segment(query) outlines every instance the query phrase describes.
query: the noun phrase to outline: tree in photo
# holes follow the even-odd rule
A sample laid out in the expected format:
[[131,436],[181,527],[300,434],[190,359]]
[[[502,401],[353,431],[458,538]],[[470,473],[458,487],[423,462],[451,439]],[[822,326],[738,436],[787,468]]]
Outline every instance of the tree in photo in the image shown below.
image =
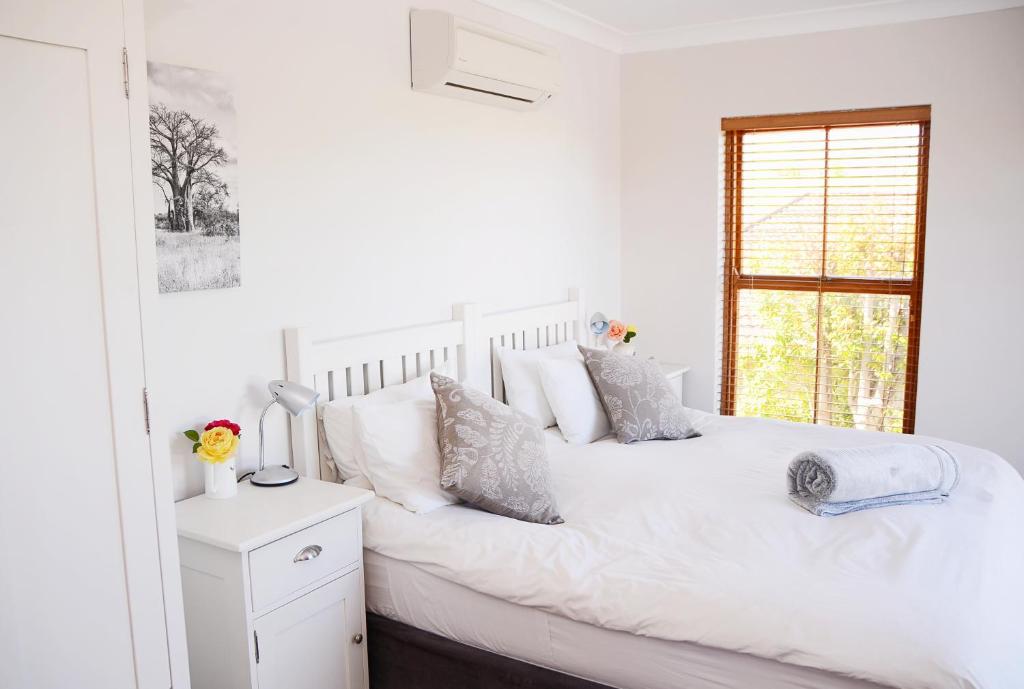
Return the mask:
[[183,110],[173,110],[160,103],[150,106],[149,125],[153,179],[164,197],[166,213],[166,229],[171,232],[191,233],[197,229],[197,218],[201,221],[200,230],[205,234],[237,234],[238,223],[237,215],[227,210],[224,205],[228,192],[227,186],[214,171],[230,161],[219,141],[218,127]]

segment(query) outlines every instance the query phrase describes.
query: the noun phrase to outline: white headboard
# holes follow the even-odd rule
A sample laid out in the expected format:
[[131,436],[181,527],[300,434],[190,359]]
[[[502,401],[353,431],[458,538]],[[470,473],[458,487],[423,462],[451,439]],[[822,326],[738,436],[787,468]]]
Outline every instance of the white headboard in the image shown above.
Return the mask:
[[[483,315],[476,304],[460,304],[453,306],[453,320],[354,336],[333,337],[314,328],[292,328],[285,331],[287,378],[321,392],[320,402],[365,394],[424,375],[434,366],[453,358],[458,359],[458,378],[504,401],[504,389],[494,347],[501,346],[523,349],[541,347],[574,339],[587,344],[589,333],[582,289],[569,289],[569,300],[559,303]],[[291,418],[291,442],[294,468],[303,476],[328,479],[335,475],[321,468],[316,413]]]
[[[482,351],[486,351],[491,395],[501,401],[505,401],[504,389],[499,360],[495,353],[497,347],[507,347],[513,349],[533,349],[558,344],[573,339],[583,344],[589,344],[589,332],[582,289],[572,287],[567,301],[549,305],[489,314],[482,317],[477,333]],[[478,388],[487,390],[488,386],[478,384]]]

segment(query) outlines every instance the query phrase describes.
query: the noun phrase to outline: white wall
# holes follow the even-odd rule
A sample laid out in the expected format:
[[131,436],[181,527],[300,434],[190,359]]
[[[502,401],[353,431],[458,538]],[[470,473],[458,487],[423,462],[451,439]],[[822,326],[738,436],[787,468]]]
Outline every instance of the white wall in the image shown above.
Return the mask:
[[645,351],[694,366],[685,383],[690,405],[710,410],[714,404],[718,263],[716,207],[720,121],[721,117],[919,104],[933,105],[917,431],[994,449],[1024,471],[1024,424],[1021,419],[1024,382],[1024,269],[1024,224],[1020,210],[1024,179],[1024,9],[939,20],[624,56],[622,70],[623,182],[622,218],[623,306],[628,319],[640,325]]
[[[243,425],[242,468],[252,468],[257,450],[256,424],[268,380],[285,376],[282,328],[316,324],[356,333],[449,318],[452,302],[477,300],[486,311],[563,300],[570,285],[587,288],[590,305],[614,314],[619,309],[620,57],[464,0],[422,2],[417,7],[435,7],[557,46],[562,55],[564,92],[540,111],[521,113],[413,92],[409,88],[408,3],[393,0],[358,3],[319,0],[297,3],[274,2],[146,0],[147,49],[150,60],[225,72],[234,79],[238,117],[242,288],[160,296],[157,317],[164,373],[153,402],[169,428],[176,498],[201,492],[202,472],[187,443],[174,433],[213,418],[230,417]],[[268,420],[268,460],[288,458],[286,413],[276,408]]]

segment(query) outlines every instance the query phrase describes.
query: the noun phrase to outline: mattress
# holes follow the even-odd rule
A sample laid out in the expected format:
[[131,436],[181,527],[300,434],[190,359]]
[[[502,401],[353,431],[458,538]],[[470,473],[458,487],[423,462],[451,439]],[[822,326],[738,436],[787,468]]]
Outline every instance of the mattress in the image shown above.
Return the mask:
[[[986,450],[926,438],[753,419],[709,416],[700,420],[703,437],[673,442],[657,441],[623,445],[607,439],[585,446],[549,445],[552,486],[564,524],[552,526],[525,523],[456,504],[418,515],[378,498],[364,507],[364,547],[459,587],[526,610],[522,633],[515,638],[501,611],[493,625],[475,619],[483,598],[475,599],[469,615],[432,607],[431,618],[409,620],[452,637],[576,674],[604,673],[594,679],[621,686],[668,686],[657,679],[684,670],[648,649],[714,649],[732,659],[716,667],[704,658],[689,658],[711,687],[743,654],[788,667],[811,668],[841,677],[912,689],[1019,689],[1023,686],[1024,550],[1016,546],[1024,516],[1024,479],[1002,459]],[[939,442],[960,459],[962,482],[945,504],[891,507],[826,518],[813,516],[787,499],[786,468],[794,454],[812,448]],[[641,671],[647,684],[636,683],[631,673]],[[523,646],[541,639],[548,647]]]
[[479,593],[429,573],[409,563],[366,550],[364,556],[367,607],[369,611],[467,645],[621,689],[878,689],[882,685],[750,655],[687,643],[638,636],[625,632],[604,629]]

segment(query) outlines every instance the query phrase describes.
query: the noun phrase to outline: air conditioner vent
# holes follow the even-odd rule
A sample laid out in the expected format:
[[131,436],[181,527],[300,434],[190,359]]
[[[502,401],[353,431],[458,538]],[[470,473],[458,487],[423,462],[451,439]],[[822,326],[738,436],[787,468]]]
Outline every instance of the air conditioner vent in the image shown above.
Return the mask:
[[519,101],[526,103],[534,103],[537,101],[510,95],[464,85],[451,82],[445,82],[445,85],[451,87],[459,89],[463,89],[474,92]]

